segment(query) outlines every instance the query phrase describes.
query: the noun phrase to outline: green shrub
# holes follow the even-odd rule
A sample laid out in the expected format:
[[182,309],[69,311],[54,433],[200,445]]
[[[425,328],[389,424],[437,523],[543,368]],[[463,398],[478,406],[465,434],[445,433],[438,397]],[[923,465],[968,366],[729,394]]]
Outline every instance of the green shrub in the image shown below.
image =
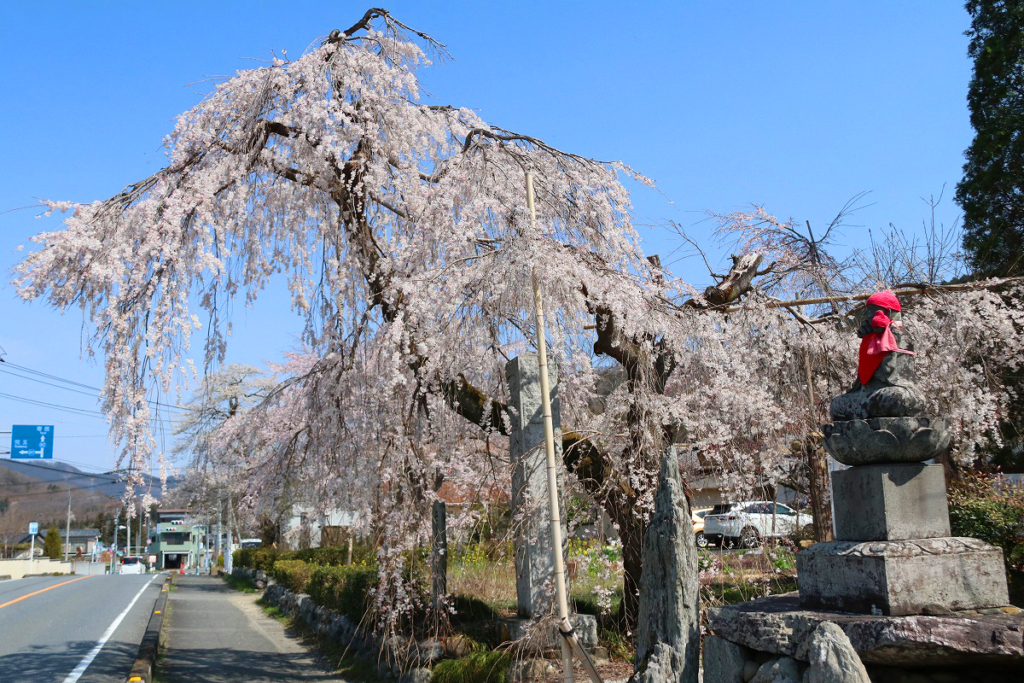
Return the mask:
[[295,559],[319,565],[342,565],[346,564],[347,548],[335,547],[321,547],[299,550],[294,552]]
[[[347,564],[349,550],[346,544],[345,546],[328,546],[281,553],[279,559],[296,559],[319,565],[341,566]],[[367,566],[375,563],[375,552],[372,546],[362,542],[353,544],[352,553],[352,564]]]
[[1009,563],[1018,548],[1024,544],[1024,488],[1006,481],[997,475],[972,473],[964,476],[961,480],[951,484],[949,494],[949,507],[951,528],[954,536],[967,536],[977,538],[1003,549],[1005,558]]
[[54,526],[50,526],[45,537],[43,551],[45,555],[51,559],[60,559],[62,555],[62,540],[58,529]]
[[273,567],[275,563],[278,559],[284,559],[287,554],[279,552],[276,548],[270,547],[260,547],[258,548],[248,548],[236,550],[232,553],[233,561],[233,566],[244,568],[257,569],[269,572]]
[[952,535],[974,537],[1001,548],[1004,554],[1011,604],[1024,605],[1024,486],[1010,483],[997,474],[985,474],[971,473],[952,483],[949,489],[949,510]]
[[505,652],[491,651],[489,652],[475,652],[458,659],[451,659],[443,660],[436,665],[432,671],[431,678],[432,683],[507,683],[507,669],[511,661],[510,655]]
[[307,591],[315,603],[338,611],[357,623],[361,620],[367,609],[369,591],[376,586],[378,576],[376,567],[339,566],[323,565],[314,567],[306,585]]
[[1010,505],[998,501],[984,500],[973,500],[951,505],[949,510],[951,527],[954,536],[964,536],[976,538],[1000,547],[1008,554],[1021,542],[1018,536],[1021,525],[1024,521],[1021,517],[1021,511]]
[[[259,569],[269,572],[277,561],[286,560],[300,560],[311,564],[340,566],[345,565],[348,558],[348,546],[333,546],[290,551],[281,551],[272,547],[249,548],[236,550],[233,554],[234,566],[246,568]],[[352,551],[352,565],[368,566],[375,564],[375,552],[372,546],[364,543],[354,543]]]
[[277,560],[269,572],[279,584],[296,593],[302,593],[306,592],[307,585],[316,566],[307,563],[301,560]]

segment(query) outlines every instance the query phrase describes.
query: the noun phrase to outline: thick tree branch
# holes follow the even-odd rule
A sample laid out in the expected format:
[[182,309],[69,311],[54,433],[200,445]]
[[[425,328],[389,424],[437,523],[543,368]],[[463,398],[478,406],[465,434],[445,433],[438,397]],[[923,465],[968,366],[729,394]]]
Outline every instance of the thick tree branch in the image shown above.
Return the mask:
[[[712,306],[719,306],[731,303],[751,290],[753,278],[758,274],[758,269],[762,261],[762,255],[755,253],[749,253],[739,257],[733,256],[733,265],[727,275],[717,284],[706,289],[704,295],[705,300]],[[690,305],[697,307],[702,306],[698,303],[691,299]]]
[[[924,284],[905,287],[896,287],[893,291],[898,297],[926,295],[936,293],[987,290],[997,290],[1011,285],[1024,283],[1024,277],[1010,277],[946,285],[932,285]],[[766,308],[791,308],[797,306],[845,302],[864,301],[872,295],[868,293],[853,295],[809,298],[786,301],[771,301],[764,304]],[[731,306],[715,309],[725,313],[733,312],[740,310],[741,306]]]

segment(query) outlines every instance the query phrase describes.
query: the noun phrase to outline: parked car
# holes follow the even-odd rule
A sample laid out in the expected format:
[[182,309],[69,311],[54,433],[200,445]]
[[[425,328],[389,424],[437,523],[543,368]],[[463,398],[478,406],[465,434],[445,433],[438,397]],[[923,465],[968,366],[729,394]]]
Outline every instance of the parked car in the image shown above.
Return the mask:
[[696,538],[696,542],[697,546],[702,548],[707,547],[709,543],[704,533],[705,524],[704,517],[713,509],[709,507],[705,508],[697,508],[691,510],[691,517]]
[[141,574],[145,573],[145,565],[141,557],[134,556],[129,556],[121,558],[120,571],[121,574]]
[[813,518],[809,515],[800,513],[785,505],[768,501],[746,501],[715,506],[704,518],[704,535],[707,540],[731,546],[738,544],[743,547],[755,547],[763,538],[805,535],[813,534]]

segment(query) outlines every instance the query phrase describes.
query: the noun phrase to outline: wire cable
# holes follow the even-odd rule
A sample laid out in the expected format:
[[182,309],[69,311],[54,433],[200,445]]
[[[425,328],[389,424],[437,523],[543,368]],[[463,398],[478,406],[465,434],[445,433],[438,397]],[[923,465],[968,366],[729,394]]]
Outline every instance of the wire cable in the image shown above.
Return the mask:
[[[102,392],[101,388],[71,380],[48,373],[10,362],[0,358],[0,369],[18,377],[69,391],[97,397]],[[32,377],[28,377],[11,372],[11,369],[49,379],[96,392],[93,394],[62,386],[49,383]],[[189,407],[150,399],[146,399],[146,403],[162,408],[184,412],[189,412]]]

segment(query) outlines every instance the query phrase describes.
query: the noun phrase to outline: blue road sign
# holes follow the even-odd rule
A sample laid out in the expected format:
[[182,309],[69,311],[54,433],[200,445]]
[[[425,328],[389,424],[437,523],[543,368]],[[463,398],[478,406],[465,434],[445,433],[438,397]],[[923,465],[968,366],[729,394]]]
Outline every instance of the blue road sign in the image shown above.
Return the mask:
[[11,459],[53,459],[53,449],[54,429],[52,425],[12,425]]
[[29,526],[29,534],[33,535],[37,535],[38,533],[38,523],[34,522],[32,522]]

